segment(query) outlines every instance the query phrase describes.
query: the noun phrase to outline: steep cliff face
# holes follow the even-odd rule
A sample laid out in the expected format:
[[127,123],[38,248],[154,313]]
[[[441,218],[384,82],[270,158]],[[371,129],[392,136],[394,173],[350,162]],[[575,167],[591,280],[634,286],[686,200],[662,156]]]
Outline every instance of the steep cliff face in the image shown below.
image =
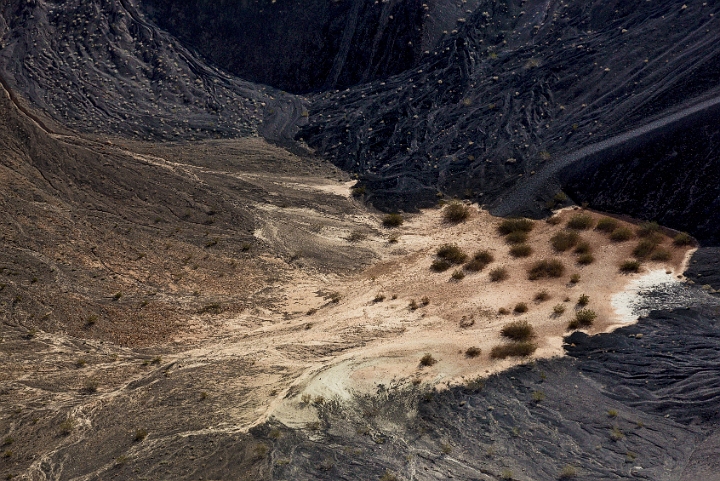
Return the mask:
[[428,205],[435,201],[437,191],[489,203],[550,164],[588,146],[674,114],[688,104],[720,96],[720,6],[696,1],[683,6],[674,1],[576,2],[507,0],[480,2],[476,9],[410,70],[382,81],[367,83],[341,92],[328,92],[310,97],[309,125],[298,136],[345,169],[360,173],[374,204],[388,209]]
[[238,0],[221,2],[206,0],[144,0],[143,5],[151,19],[198,51],[211,62],[245,79],[295,92],[344,87],[402,72],[413,65],[421,54],[425,11],[420,0],[371,2],[364,0]]

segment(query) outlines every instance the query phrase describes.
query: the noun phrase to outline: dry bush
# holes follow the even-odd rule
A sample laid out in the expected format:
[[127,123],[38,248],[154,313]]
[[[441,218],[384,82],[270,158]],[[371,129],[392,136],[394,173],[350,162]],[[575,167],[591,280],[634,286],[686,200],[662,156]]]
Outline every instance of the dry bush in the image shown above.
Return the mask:
[[618,228],[619,222],[612,218],[608,217],[604,217],[599,219],[597,223],[595,229],[607,233],[611,233]]
[[464,266],[466,270],[475,272],[479,271],[483,269],[490,263],[494,261],[494,256],[487,250],[480,250],[474,254],[472,259]]
[[527,303],[523,302],[522,302],[515,304],[514,311],[516,313],[525,313],[529,310],[528,309]]
[[481,355],[481,349],[477,347],[469,347],[465,352],[466,357],[473,358],[477,357]]
[[444,244],[436,251],[436,255],[441,259],[445,260],[453,264],[461,264],[467,260],[467,254],[455,244]]
[[559,260],[555,259],[550,260],[544,259],[534,263],[528,270],[528,276],[529,280],[535,280],[546,277],[553,278],[557,278],[562,276],[565,270],[563,263]]
[[521,231],[515,231],[508,234],[505,238],[506,242],[510,244],[518,244],[525,243],[528,238],[528,233]]
[[523,218],[515,218],[511,219],[506,219],[502,221],[497,230],[503,235],[507,235],[513,232],[519,231],[528,233],[532,230],[534,225],[532,220]]
[[510,249],[510,254],[514,257],[528,257],[532,254],[533,250],[529,245],[525,244],[515,244]]
[[676,246],[685,246],[693,244],[693,240],[692,237],[687,233],[683,232],[676,235],[673,240],[673,244]]
[[581,255],[577,257],[577,263],[581,265],[587,265],[592,264],[595,260],[594,256],[590,253],[586,253]]
[[432,366],[437,363],[437,361],[431,354],[427,353],[420,359],[420,364],[421,366],[425,366],[427,367]]
[[571,320],[568,326],[569,329],[577,329],[581,327],[591,327],[597,317],[597,315],[595,311],[587,309],[582,309],[577,311],[574,319]]
[[401,214],[395,213],[391,213],[393,214],[388,214],[383,218],[382,222],[383,226],[387,228],[391,228],[398,227],[404,223],[404,220]]
[[553,235],[550,240],[552,246],[555,251],[559,252],[563,252],[568,250],[578,244],[580,238],[577,232],[571,231],[560,231]]
[[509,278],[509,273],[507,269],[503,267],[499,267],[490,271],[489,275],[491,282],[500,282]]
[[593,252],[589,243],[585,241],[580,241],[576,246],[574,250],[575,254],[587,254]]
[[553,307],[553,313],[558,316],[564,313],[566,309],[566,307],[562,304],[558,304]]
[[452,202],[444,208],[443,215],[444,219],[448,222],[454,223],[458,223],[467,220],[470,214],[470,210],[467,206],[460,202]]
[[443,272],[449,269],[452,265],[453,264],[448,261],[443,259],[437,259],[432,262],[430,269],[436,272]]
[[582,294],[579,298],[577,302],[578,305],[581,306],[585,306],[589,304],[590,300],[589,296],[586,294]]
[[542,302],[547,300],[551,297],[547,290],[543,290],[535,294],[534,299],[534,300],[538,302]]
[[660,227],[658,223],[653,221],[654,222],[645,222],[641,224],[638,228],[636,232],[639,237],[648,237],[652,235],[660,232]]
[[465,273],[461,270],[457,269],[459,270],[455,270],[451,276],[451,278],[458,281],[464,279],[465,277]]
[[662,248],[659,248],[654,251],[650,257],[651,260],[656,261],[669,261],[672,257],[672,253],[666,249]]
[[623,242],[628,240],[633,237],[633,233],[629,228],[625,227],[619,227],[613,231],[610,235],[610,239],[615,242]]
[[504,359],[508,357],[526,357],[532,355],[537,348],[537,344],[530,342],[517,342],[515,343],[503,344],[493,347],[489,356],[494,359]]
[[633,256],[639,259],[644,259],[648,257],[655,249],[657,247],[657,243],[652,239],[648,238],[644,238],[639,242],[633,250]]
[[641,265],[639,261],[635,260],[628,260],[623,262],[620,266],[620,271],[624,273],[636,273],[640,271],[640,267]]
[[568,228],[579,230],[586,230],[592,228],[594,224],[593,218],[588,214],[576,214],[571,217],[568,222],[567,225]]
[[528,341],[536,336],[534,329],[528,322],[523,320],[524,321],[515,321],[505,325],[501,330],[501,334],[502,336],[517,342],[521,342]]

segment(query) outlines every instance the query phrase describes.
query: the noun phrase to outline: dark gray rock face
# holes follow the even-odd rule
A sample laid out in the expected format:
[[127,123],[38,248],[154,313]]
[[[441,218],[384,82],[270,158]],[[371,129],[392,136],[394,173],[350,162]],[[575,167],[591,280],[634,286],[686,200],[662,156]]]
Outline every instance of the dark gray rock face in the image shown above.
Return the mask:
[[[368,200],[385,209],[406,208],[434,203],[437,191],[490,203],[553,163],[588,146],[673,115],[692,103],[720,96],[720,61],[718,6],[697,2],[684,7],[673,1],[600,2],[587,0],[573,3],[508,0],[501,2],[483,2],[412,69],[395,76],[340,91],[330,91],[312,96],[309,123],[298,136],[342,167],[359,173],[371,193]],[[703,162],[709,153],[687,151],[678,157],[674,169]],[[545,200],[562,186],[555,175],[544,184],[552,187],[538,197]],[[711,136],[718,130],[716,121],[694,124]],[[645,217],[664,207],[658,206],[640,212]],[[686,202],[690,192],[683,185],[679,194]],[[717,165],[715,153],[710,153],[709,166]]]

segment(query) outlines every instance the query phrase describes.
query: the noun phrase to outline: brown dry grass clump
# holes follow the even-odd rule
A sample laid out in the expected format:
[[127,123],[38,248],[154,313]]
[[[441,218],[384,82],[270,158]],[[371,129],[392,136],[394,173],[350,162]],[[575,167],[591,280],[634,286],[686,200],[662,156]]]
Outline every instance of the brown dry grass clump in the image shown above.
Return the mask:
[[383,217],[382,223],[384,227],[389,228],[393,228],[398,227],[404,223],[404,220],[401,214],[395,213],[391,213]]
[[599,219],[596,225],[595,229],[609,234],[619,227],[619,222],[612,218],[608,217],[604,217]]
[[550,240],[552,246],[555,251],[559,252],[563,252],[568,250],[578,244],[580,238],[577,232],[571,231],[560,231],[553,235]]
[[499,267],[490,271],[489,275],[491,282],[500,282],[509,278],[509,274],[508,270],[504,267]]
[[545,259],[535,262],[528,270],[528,280],[535,280],[546,277],[551,278],[558,278],[562,276],[565,270],[563,263],[560,260],[554,259],[549,260]]
[[533,229],[534,225],[533,221],[529,219],[521,218],[514,218],[512,219],[506,219],[502,221],[498,228],[501,235],[507,235],[513,232],[521,231],[522,232],[529,233]]
[[625,227],[619,227],[613,231],[610,235],[610,239],[614,242],[623,242],[628,240],[633,237],[633,233],[629,228]]
[[582,230],[586,230],[592,228],[594,224],[593,218],[588,214],[576,214],[571,217],[567,223],[567,227],[571,229]]
[[528,244],[515,244],[510,249],[510,254],[514,257],[528,257],[532,254],[533,250]]
[[468,218],[470,214],[470,210],[467,206],[460,202],[452,202],[446,206],[443,211],[443,215],[444,219],[448,222],[455,223],[463,222]]
[[508,357],[526,357],[532,355],[537,348],[537,344],[530,342],[516,342],[518,343],[501,344],[492,348],[490,355],[491,358],[496,359],[504,359]]
[[455,244],[444,244],[436,251],[436,255],[441,259],[445,260],[453,264],[461,264],[467,260],[467,254]]
[[526,321],[515,321],[505,325],[501,330],[501,335],[513,341],[520,342],[528,341],[536,337],[535,329]]
[[494,257],[488,250],[482,250],[475,253],[470,261],[466,264],[464,268],[469,271],[476,272],[480,271],[486,267],[489,264],[494,261]]

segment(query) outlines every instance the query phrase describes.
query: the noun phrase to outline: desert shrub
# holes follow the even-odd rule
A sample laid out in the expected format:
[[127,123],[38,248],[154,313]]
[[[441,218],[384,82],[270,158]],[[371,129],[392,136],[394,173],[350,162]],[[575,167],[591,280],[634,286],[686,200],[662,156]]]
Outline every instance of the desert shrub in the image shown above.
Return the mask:
[[475,253],[470,261],[465,265],[465,269],[471,271],[477,272],[483,269],[490,263],[494,261],[494,257],[489,251],[485,250],[480,250]]
[[427,353],[420,359],[420,364],[421,366],[425,366],[427,367],[432,366],[437,363],[437,361],[431,354]]
[[620,266],[620,271],[624,273],[635,273],[639,272],[641,265],[639,261],[635,260],[628,260],[623,262]]
[[543,290],[535,294],[534,299],[535,301],[542,302],[547,300],[550,299],[550,294],[546,291],[548,290]]
[[413,311],[418,309],[420,307],[416,301],[414,299],[409,303],[408,308]]
[[506,315],[510,314],[510,310],[506,308],[502,307],[498,309],[498,314],[502,315]]
[[578,473],[578,470],[574,467],[570,465],[566,465],[560,472],[558,476],[559,480],[567,480],[572,479],[576,477]]
[[618,411],[614,409],[609,409],[607,412],[608,416],[613,418],[618,416]]
[[501,334],[502,336],[517,342],[521,342],[528,341],[536,336],[534,329],[528,322],[523,320],[524,321],[515,321],[505,325],[501,330]]
[[575,247],[574,252],[577,254],[586,254],[591,253],[592,249],[589,243],[585,241],[580,241]]
[[590,300],[589,296],[585,294],[582,294],[579,298],[577,302],[578,305],[581,306],[585,306],[589,304]]
[[444,219],[448,222],[457,223],[464,221],[468,218],[470,214],[470,210],[467,206],[460,202],[452,202],[446,206],[443,211],[443,215]]
[[458,281],[464,279],[465,275],[465,274],[462,270],[458,269],[459,270],[455,270],[451,276],[451,278]]
[[647,237],[660,232],[660,225],[656,222],[644,222],[637,228],[636,232],[639,237]]
[[519,313],[524,313],[528,311],[528,307],[526,303],[523,302],[517,303],[514,308],[514,312]]
[[563,252],[568,250],[573,247],[577,244],[579,240],[579,236],[576,232],[572,231],[560,231],[553,235],[550,240],[551,244],[555,251],[559,252]]
[[515,244],[510,249],[510,254],[514,257],[529,257],[533,251],[531,247],[527,244]]
[[453,264],[444,259],[435,259],[431,264],[431,270],[438,272],[443,272],[449,269],[452,265]]
[[503,235],[507,235],[513,232],[519,231],[526,232],[530,232],[533,228],[534,225],[532,220],[523,218],[515,218],[511,219],[506,219],[502,221],[497,230]]
[[538,403],[544,400],[545,400],[546,396],[544,392],[542,391],[534,391],[532,394],[532,400]]
[[562,304],[558,304],[553,307],[553,313],[556,315],[560,315],[564,313],[566,309],[566,307]]
[[383,302],[385,300],[386,296],[382,294],[377,294],[373,300],[374,304],[375,303]]
[[138,429],[137,429],[133,438],[135,442],[140,442],[144,440],[147,437],[148,433],[147,429],[142,428]]
[[611,429],[610,434],[610,436],[613,441],[618,441],[624,438],[625,436],[623,432],[616,426],[615,426]]
[[66,436],[70,434],[71,434],[75,427],[75,420],[72,418],[67,418],[59,425],[61,434],[66,435]]
[[436,255],[441,259],[443,259],[453,264],[461,264],[467,260],[467,254],[460,249],[457,245],[453,244],[444,244],[436,251]]
[[683,232],[676,235],[673,240],[673,244],[677,246],[685,246],[690,245],[694,242],[693,241],[692,237],[687,233]]
[[546,222],[551,225],[557,225],[561,223],[561,218],[558,216],[554,216],[547,219]]
[[481,349],[477,347],[470,347],[465,351],[465,355],[470,358],[474,358],[480,356],[481,352]]
[[349,242],[359,242],[366,239],[366,234],[362,232],[357,230],[354,230],[348,235],[347,240]]
[[398,227],[404,223],[404,220],[401,214],[395,213],[391,213],[384,216],[382,222],[383,226],[387,228],[391,228]]
[[528,233],[521,231],[515,231],[508,234],[505,238],[506,242],[513,244],[518,244],[525,243],[528,238]]
[[555,278],[561,277],[566,269],[560,260],[554,259],[548,260],[544,259],[534,263],[528,270],[528,278],[531,280],[535,280],[546,277]]
[[508,357],[526,357],[531,355],[537,348],[537,344],[530,342],[514,342],[516,343],[501,344],[493,347],[489,356],[494,359],[504,359]]
[[580,275],[577,273],[575,273],[571,275],[570,280],[571,283],[576,284],[580,281]]
[[594,256],[590,253],[586,253],[581,255],[577,257],[577,263],[581,265],[587,265],[592,264],[595,260]]
[[669,261],[672,257],[672,256],[671,252],[666,249],[662,248],[659,248],[654,251],[650,257],[651,260],[656,261]]
[[567,224],[568,228],[579,230],[585,230],[589,229],[594,226],[594,221],[591,215],[585,214],[576,214],[570,218]]
[[507,279],[509,276],[508,270],[503,267],[499,267],[490,271],[489,275],[491,282],[500,282]]
[[652,239],[646,238],[641,240],[633,250],[633,256],[639,259],[645,259],[653,252],[657,245]]
[[425,296],[424,295],[421,299],[421,302],[422,306],[426,306],[430,304],[430,300],[429,297]]
[[615,242],[623,242],[628,240],[633,237],[633,233],[629,228],[625,227],[619,227],[613,231],[610,235],[610,239]]
[[577,311],[575,316],[568,325],[569,329],[576,329],[582,327],[591,327],[598,315],[593,311],[588,309],[582,309]]
[[389,470],[386,470],[386,471],[380,479],[380,481],[398,481],[398,477]]
[[597,223],[595,229],[607,233],[611,233],[618,228],[619,222],[612,218],[608,217],[604,217],[599,219]]

